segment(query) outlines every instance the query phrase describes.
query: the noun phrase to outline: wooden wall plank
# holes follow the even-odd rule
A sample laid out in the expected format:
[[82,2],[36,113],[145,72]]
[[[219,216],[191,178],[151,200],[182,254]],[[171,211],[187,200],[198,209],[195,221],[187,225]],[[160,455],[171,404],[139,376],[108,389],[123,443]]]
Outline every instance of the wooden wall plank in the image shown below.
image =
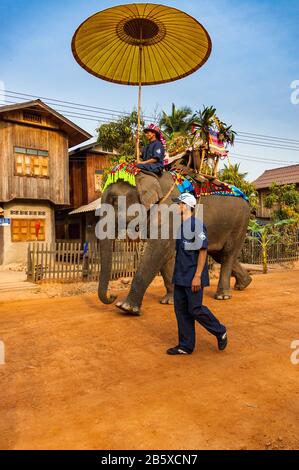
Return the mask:
[[[8,201],[14,198],[51,200],[54,204],[69,204],[69,180],[68,157],[68,140],[66,135],[60,131],[54,132],[45,129],[8,122],[0,120],[0,146],[1,150],[0,157],[0,197],[1,201]],[[15,155],[14,146],[36,149],[37,150],[47,150],[49,153],[49,178],[45,178],[30,176],[15,176]]]

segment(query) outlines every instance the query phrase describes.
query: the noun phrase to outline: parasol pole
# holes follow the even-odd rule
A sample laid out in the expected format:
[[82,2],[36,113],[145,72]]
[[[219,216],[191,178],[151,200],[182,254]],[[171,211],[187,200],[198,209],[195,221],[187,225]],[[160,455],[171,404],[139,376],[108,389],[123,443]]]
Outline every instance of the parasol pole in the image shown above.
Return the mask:
[[141,118],[141,101],[142,85],[141,81],[142,59],[142,48],[140,45],[139,52],[139,71],[138,75],[139,79],[138,102],[138,125],[137,134],[136,149],[136,153],[137,161],[139,164],[140,160],[140,138]]
[[[140,161],[140,139],[141,117],[141,105],[142,83],[142,54],[143,50],[142,45],[141,43],[139,46],[139,59],[138,80],[138,88],[139,86],[138,95],[138,122],[137,129],[136,150],[136,157],[138,164]],[[142,29],[141,27],[140,34],[140,41],[142,41]]]

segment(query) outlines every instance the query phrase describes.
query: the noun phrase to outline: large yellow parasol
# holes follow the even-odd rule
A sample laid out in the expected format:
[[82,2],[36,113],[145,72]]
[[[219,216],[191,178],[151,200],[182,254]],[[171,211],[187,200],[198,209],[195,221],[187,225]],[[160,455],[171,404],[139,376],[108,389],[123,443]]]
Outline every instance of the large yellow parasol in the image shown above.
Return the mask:
[[141,86],[146,85],[152,85],[175,81],[191,74],[200,68],[207,60],[211,52],[212,45],[210,37],[206,30],[197,20],[185,13],[175,8],[156,4],[140,3],[115,6],[97,13],[89,18],[81,24],[75,33],[72,42],[72,50],[75,58],[80,65],[90,73],[102,79],[120,84],[139,86],[138,103],[138,121],[137,148],[139,148],[141,100]]

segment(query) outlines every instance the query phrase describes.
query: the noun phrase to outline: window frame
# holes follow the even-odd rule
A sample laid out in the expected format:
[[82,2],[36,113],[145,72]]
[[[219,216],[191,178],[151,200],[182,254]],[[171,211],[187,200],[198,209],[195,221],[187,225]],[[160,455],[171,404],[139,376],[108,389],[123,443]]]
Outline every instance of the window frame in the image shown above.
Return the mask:
[[[15,176],[21,177],[25,177],[46,179],[50,179],[49,168],[49,151],[47,150],[36,149],[17,146],[14,146],[14,156],[15,160],[14,162],[15,172]],[[35,174],[35,167],[39,166],[39,174]],[[47,170],[47,175],[43,174],[45,167]],[[36,159],[39,159],[39,164],[36,164]],[[21,165],[22,173],[18,171]],[[30,173],[28,169],[30,165]],[[27,162],[29,158],[29,163]]]
[[[14,243],[27,243],[37,241],[41,242],[46,241],[46,220],[44,217],[43,219],[37,218],[11,218],[11,242]],[[16,222],[23,222],[23,227],[27,226],[26,239],[21,239],[17,240],[15,239],[16,235],[14,232],[14,230]],[[36,241],[35,232],[33,235],[32,231],[32,227],[30,224],[34,223],[39,222],[41,225],[41,229],[37,240]]]

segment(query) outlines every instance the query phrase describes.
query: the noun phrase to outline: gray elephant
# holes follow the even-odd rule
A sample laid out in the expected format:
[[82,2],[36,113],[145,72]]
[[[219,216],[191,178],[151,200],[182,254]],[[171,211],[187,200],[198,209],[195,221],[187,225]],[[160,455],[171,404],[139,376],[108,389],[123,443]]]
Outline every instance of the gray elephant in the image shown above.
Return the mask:
[[[221,264],[219,281],[215,298],[219,300],[226,300],[231,298],[230,279],[232,275],[236,278],[235,289],[243,290],[250,284],[251,278],[248,273],[239,263],[238,258],[245,239],[250,213],[250,206],[242,197],[222,196],[203,196],[200,201],[204,210],[204,222],[208,230],[209,242],[209,254],[216,262]],[[173,302],[173,291],[172,278],[175,255],[175,239],[149,239],[146,243],[145,251],[142,257],[136,273],[133,279],[130,290],[126,298],[115,305],[130,314],[139,315],[144,295],[148,287],[158,273],[161,272],[166,290],[166,296],[161,300],[161,304],[169,304]],[[112,304],[116,299],[115,295],[107,295],[112,265],[112,241],[107,238],[99,241],[101,264],[98,292],[99,299],[105,304]],[[127,208],[132,204],[140,203],[139,193],[136,188],[123,181],[119,181],[110,185],[104,192],[101,203],[110,204],[115,208],[116,221],[118,217],[118,196],[126,196]],[[163,202],[169,205],[172,204],[172,197],[179,195],[179,191],[173,183],[173,179],[170,173],[165,172],[159,180],[164,196]],[[152,176],[143,175],[142,187],[144,192],[155,202],[160,199],[161,194],[156,194]],[[127,225],[132,220],[127,216]]]

